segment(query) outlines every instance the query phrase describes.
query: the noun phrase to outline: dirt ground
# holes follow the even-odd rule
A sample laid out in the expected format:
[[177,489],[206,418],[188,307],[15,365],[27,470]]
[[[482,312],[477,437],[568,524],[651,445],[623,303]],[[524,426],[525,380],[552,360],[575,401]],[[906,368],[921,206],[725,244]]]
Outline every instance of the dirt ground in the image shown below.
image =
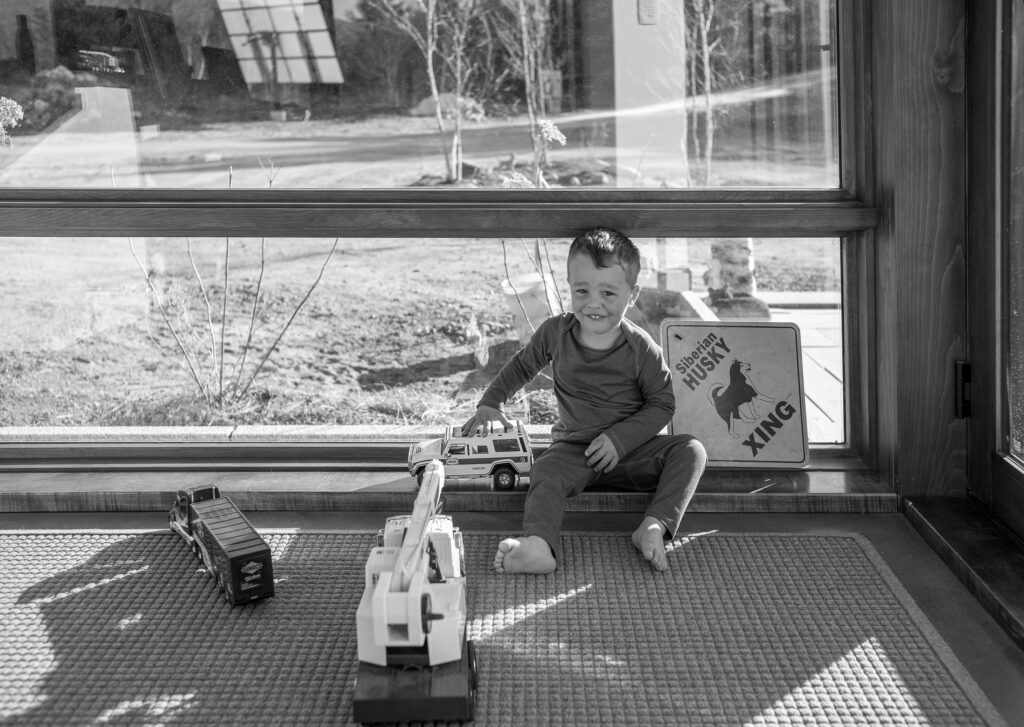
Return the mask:
[[[0,257],[8,262],[0,297],[0,427],[255,424],[416,424],[458,421],[469,414],[482,388],[518,345],[511,305],[500,287],[503,279],[533,271],[528,255],[536,241],[498,240],[340,240],[328,259],[333,239],[266,240],[262,278],[260,239],[231,239],[225,261],[225,240],[129,239],[0,239]],[[833,257],[828,241],[795,241],[758,249],[763,286],[827,285]],[[542,376],[527,396],[530,422],[551,423],[553,400]],[[544,251],[561,286],[568,240],[549,240]],[[690,240],[689,262],[698,265],[708,244]],[[142,269],[151,269],[160,304],[146,284]],[[273,350],[250,385],[246,381],[273,346]],[[226,268],[229,304],[223,309]]]
[[[405,423],[449,419],[468,404],[467,376],[482,373],[478,360],[483,351],[515,338],[512,314],[499,287],[505,273],[498,243],[472,241],[340,240],[321,277],[245,395],[227,400],[224,410],[200,396],[193,372],[214,395],[233,381],[246,382],[310,290],[331,249],[333,240],[269,241],[252,341],[246,346],[260,266],[258,240],[232,241],[227,262],[229,291],[223,347],[220,338],[224,281],[224,240],[192,240],[191,249],[212,307],[209,316],[182,240],[132,240],[141,261],[157,268],[154,280],[164,305],[157,304],[126,242],[115,257],[93,240],[47,240],[47,250],[26,250],[26,241],[0,241],[16,278],[4,287],[1,323],[6,333],[0,351],[0,426]],[[515,274],[530,269],[524,253],[510,245],[510,268]],[[59,269],[42,261],[64,260]],[[183,351],[196,352],[189,365]]]

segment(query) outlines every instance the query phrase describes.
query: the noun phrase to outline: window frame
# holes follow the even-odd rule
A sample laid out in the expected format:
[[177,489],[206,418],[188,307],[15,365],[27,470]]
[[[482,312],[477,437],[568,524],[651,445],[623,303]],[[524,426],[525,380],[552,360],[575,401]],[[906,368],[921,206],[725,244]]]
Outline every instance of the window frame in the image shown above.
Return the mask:
[[1013,0],[998,0],[969,8],[969,27],[975,31],[968,39],[969,87],[974,95],[969,106],[969,127],[979,131],[969,136],[969,235],[971,296],[971,423],[970,494],[988,506],[994,515],[1024,539],[1024,463],[1009,453],[1009,402],[1005,358],[1009,350],[1009,331],[1002,322],[1010,313],[1004,308],[1009,284],[1009,263],[1011,190],[1010,186],[1011,110],[1007,102],[1012,86]]
[[[810,468],[857,469],[876,466],[875,382],[873,229],[879,221],[872,194],[871,67],[869,3],[858,0],[835,0],[837,90],[840,187],[833,189],[718,189],[684,190],[605,189],[493,190],[486,189],[232,190],[128,189],[124,190],[0,188],[0,227],[6,236],[72,237],[196,236],[472,238],[571,237],[582,228],[598,224],[616,227],[632,237],[840,237],[842,253],[847,446],[815,448]],[[0,443],[0,469],[181,468],[344,468],[404,461],[409,441],[397,436],[390,441],[312,443],[142,442]]]

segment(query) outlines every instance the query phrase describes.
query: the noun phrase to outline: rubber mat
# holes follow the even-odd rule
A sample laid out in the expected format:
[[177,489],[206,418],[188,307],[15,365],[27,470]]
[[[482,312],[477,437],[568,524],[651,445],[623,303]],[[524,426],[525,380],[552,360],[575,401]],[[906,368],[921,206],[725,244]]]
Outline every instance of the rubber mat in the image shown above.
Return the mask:
[[[652,573],[623,534],[565,534],[565,564],[549,576],[504,576],[492,572],[495,535],[466,534],[469,632],[477,647],[479,678],[475,723],[483,725],[947,725],[1002,724],[997,714],[866,540],[846,535],[706,534],[677,539],[671,545],[669,572]],[[363,568],[376,534],[263,531],[274,552],[277,596],[244,606],[229,607],[185,544],[171,533],[0,533],[0,717],[5,725],[309,725],[350,723],[356,668],[355,611],[363,589]]]

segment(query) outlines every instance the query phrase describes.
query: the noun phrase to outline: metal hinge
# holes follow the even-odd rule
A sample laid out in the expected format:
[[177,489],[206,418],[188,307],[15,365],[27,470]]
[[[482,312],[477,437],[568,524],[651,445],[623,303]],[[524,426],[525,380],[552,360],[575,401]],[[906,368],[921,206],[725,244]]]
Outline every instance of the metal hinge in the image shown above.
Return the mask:
[[954,392],[955,396],[954,405],[954,414],[956,418],[966,418],[971,416],[971,366],[970,362],[961,360],[954,363]]

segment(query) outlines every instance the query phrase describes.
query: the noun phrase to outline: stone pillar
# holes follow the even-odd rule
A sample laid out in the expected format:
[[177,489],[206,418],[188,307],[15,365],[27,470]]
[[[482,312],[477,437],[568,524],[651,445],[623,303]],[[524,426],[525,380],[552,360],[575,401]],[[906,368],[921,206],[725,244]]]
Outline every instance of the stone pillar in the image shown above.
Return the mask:
[[711,258],[706,281],[709,289],[720,290],[726,289],[734,295],[745,295],[756,296],[757,290],[752,243],[752,238],[729,238],[714,241],[711,246]]
[[705,276],[708,292],[707,304],[721,318],[770,319],[770,312],[767,305],[757,297],[757,287],[751,238],[724,238],[711,243],[711,262]]

